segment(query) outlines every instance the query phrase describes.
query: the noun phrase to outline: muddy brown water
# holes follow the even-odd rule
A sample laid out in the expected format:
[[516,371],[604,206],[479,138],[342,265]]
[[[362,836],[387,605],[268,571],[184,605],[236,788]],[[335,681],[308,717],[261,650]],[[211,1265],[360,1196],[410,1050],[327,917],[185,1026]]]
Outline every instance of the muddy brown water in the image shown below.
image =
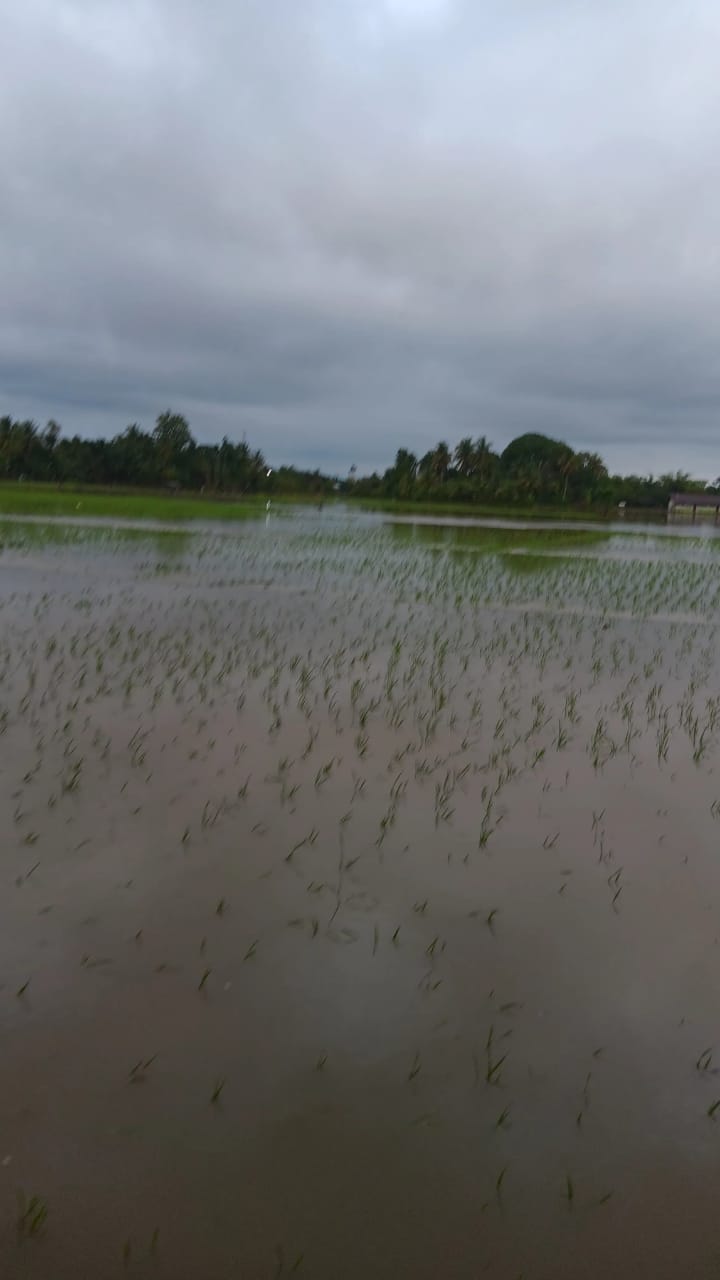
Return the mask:
[[720,566],[697,540],[573,556],[478,554],[380,523],[302,514],[217,532],[169,535],[4,526],[0,570],[0,797],[3,815],[0,912],[0,1275],[31,1280],[123,1276],[184,1278],[357,1277],[711,1277],[720,1274],[717,1201],[720,1166],[720,782],[718,778]]

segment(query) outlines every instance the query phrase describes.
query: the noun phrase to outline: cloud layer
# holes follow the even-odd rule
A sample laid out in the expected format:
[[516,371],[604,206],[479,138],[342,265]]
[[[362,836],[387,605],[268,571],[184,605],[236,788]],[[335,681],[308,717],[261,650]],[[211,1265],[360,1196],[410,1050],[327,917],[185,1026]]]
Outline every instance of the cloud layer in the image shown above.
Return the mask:
[[246,434],[272,458],[340,470],[388,465],[398,445],[422,451],[440,439],[485,433],[500,448],[523,430],[543,430],[602,453],[614,469],[652,471],[683,467],[711,478],[720,472],[718,337],[720,182],[718,45],[720,10],[708,0],[610,0],[604,5],[558,0],[208,0],[25,0],[4,19],[4,72],[0,84],[0,412],[58,417],[68,431],[113,433],[135,418],[149,424],[167,404],[187,413],[199,440]]

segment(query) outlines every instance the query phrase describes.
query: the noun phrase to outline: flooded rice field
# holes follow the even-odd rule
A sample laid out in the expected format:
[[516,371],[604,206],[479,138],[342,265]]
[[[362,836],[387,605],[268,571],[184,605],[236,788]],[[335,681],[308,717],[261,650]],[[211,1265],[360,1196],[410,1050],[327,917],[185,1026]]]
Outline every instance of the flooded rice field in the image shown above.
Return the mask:
[[457,528],[402,524],[325,510],[194,532],[0,524],[0,795],[4,819],[0,876],[0,1275],[40,1280],[136,1276],[175,1280],[290,1277],[536,1280],[719,1276],[720,1100],[720,716],[720,545],[709,537]]

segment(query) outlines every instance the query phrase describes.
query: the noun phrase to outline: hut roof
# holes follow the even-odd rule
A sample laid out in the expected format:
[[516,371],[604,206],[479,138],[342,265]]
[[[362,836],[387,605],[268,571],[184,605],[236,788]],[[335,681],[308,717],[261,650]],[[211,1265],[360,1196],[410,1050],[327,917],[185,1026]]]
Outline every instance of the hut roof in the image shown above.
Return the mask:
[[704,491],[698,491],[694,492],[672,493],[669,501],[675,506],[705,507],[716,507],[720,505],[720,495],[716,494],[711,494]]

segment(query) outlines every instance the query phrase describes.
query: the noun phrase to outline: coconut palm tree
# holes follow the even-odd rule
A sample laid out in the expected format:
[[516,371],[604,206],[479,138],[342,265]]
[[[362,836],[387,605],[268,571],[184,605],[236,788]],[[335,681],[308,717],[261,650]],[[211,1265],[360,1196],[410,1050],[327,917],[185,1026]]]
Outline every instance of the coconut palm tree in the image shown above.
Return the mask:
[[471,438],[467,437],[459,441],[454,451],[454,461],[457,469],[463,477],[467,478],[473,475],[475,470],[476,458],[476,449]]
[[440,441],[432,452],[430,465],[432,473],[435,479],[441,483],[445,481],[452,462],[452,455],[447,443]]

